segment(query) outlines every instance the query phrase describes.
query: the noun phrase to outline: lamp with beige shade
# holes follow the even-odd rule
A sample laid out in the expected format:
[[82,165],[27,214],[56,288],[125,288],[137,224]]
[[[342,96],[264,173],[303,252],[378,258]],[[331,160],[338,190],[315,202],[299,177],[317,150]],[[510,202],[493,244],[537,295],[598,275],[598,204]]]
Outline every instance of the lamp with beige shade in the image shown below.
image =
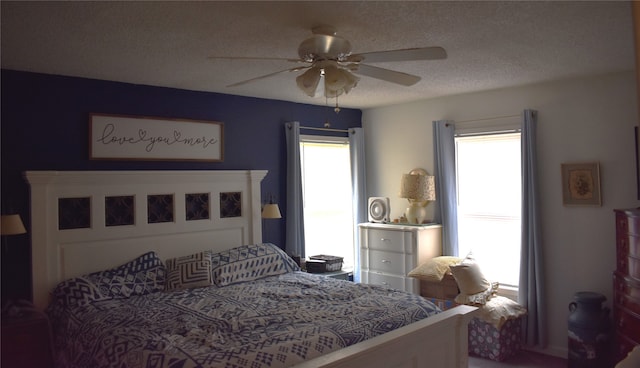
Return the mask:
[[403,174],[401,182],[400,197],[405,198],[409,201],[409,206],[406,210],[405,215],[409,224],[421,224],[427,222],[427,212],[426,207],[430,201],[436,200],[435,191],[435,177],[428,174],[426,170],[422,169],[414,169],[407,174]]

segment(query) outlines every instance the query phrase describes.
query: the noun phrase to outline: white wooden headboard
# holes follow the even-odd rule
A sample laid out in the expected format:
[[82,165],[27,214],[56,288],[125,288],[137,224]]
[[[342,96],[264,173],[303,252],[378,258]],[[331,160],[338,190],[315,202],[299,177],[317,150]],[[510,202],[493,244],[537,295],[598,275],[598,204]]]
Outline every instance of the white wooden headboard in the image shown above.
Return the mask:
[[240,245],[259,243],[262,239],[260,183],[266,174],[266,170],[226,171],[29,171],[24,174],[31,188],[32,265],[33,300],[37,308],[44,309],[49,301],[49,294],[58,283],[69,278],[118,266],[152,249],[163,259],[185,255],[208,249],[223,250]]

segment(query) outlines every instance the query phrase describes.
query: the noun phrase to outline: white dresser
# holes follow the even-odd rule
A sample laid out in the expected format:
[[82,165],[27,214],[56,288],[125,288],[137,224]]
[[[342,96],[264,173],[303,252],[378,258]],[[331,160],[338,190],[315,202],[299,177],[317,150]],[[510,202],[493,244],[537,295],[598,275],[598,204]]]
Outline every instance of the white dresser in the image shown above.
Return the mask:
[[407,276],[409,272],[419,265],[434,257],[442,255],[441,225],[437,224],[423,225],[389,224],[375,223],[359,223],[361,280],[362,283],[381,285],[400,290],[408,291],[416,294],[420,293],[418,280]]

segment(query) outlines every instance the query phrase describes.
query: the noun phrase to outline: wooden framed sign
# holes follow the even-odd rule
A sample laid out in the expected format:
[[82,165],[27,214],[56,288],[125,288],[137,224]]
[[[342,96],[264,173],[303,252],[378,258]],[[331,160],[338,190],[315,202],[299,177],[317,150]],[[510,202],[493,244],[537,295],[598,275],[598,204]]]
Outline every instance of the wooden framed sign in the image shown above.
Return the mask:
[[90,114],[89,145],[90,159],[95,160],[161,160],[204,161],[219,162],[223,161],[223,123],[210,121],[123,116],[99,114]]

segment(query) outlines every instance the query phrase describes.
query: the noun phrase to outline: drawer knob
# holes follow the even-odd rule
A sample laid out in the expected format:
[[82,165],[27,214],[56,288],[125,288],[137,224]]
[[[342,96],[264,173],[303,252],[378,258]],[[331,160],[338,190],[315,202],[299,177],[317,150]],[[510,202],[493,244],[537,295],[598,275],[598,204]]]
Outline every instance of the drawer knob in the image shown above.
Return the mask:
[[386,242],[391,240],[386,238],[381,238],[381,241]]
[[391,261],[384,259],[382,259],[381,262],[384,263],[391,263]]

